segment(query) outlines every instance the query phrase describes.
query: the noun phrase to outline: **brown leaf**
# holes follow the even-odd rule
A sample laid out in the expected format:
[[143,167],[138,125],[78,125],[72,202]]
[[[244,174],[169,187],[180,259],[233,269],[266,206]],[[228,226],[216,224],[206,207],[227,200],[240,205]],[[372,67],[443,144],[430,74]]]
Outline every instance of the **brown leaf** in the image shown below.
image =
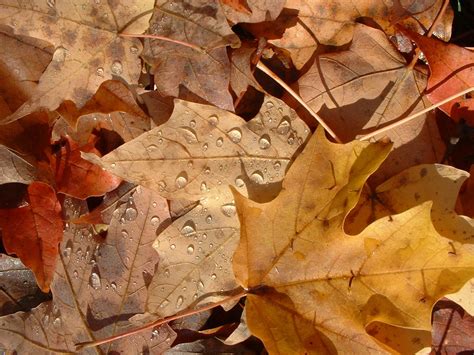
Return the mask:
[[[474,250],[469,246],[444,238],[435,231],[430,218],[430,203],[425,203],[400,214],[376,220],[357,236],[349,236],[342,230],[344,219],[356,203],[367,178],[381,163],[391,148],[386,143],[369,144],[355,141],[344,145],[330,143],[320,128],[293,164],[284,180],[281,194],[269,203],[260,204],[235,194],[237,209],[241,223],[241,241],[234,258],[234,271],[240,284],[251,291],[246,301],[247,320],[250,332],[262,339],[269,353],[386,353],[392,349],[368,335],[365,327],[375,321],[410,328],[431,330],[431,308],[438,298],[461,287],[474,273]],[[454,243],[458,254],[452,256],[450,243]]]
[[92,196],[100,196],[115,189],[120,183],[121,179],[105,171],[81,157],[81,152],[87,152],[91,154],[100,154],[94,146],[92,142],[80,147],[71,138],[66,137],[58,152],[49,155],[50,167],[54,175],[56,183],[56,190],[67,195],[82,199]]
[[[143,14],[151,9],[153,2],[148,0],[122,3],[93,2],[78,6],[71,3],[34,0],[25,3],[12,4],[8,1],[0,1],[0,23],[11,27],[15,34],[37,38],[52,44],[55,49],[52,61],[45,71],[30,98],[14,114],[1,121],[7,123],[20,118],[40,109],[55,110],[64,100],[70,100],[80,108],[90,99],[102,82],[117,76],[129,83],[136,83],[140,72],[140,61],[138,57],[142,47],[138,40],[119,37],[119,33],[132,22],[142,24],[136,28],[143,31],[146,18]],[[131,21],[138,17],[139,21]]]
[[249,23],[254,23],[266,21],[271,21],[277,18],[284,6],[284,0],[221,0],[223,9],[226,16],[233,24],[242,22]]
[[[382,127],[414,112],[420,111],[429,105],[428,100],[421,94],[426,86],[426,75],[422,68],[408,69],[403,57],[395,50],[383,32],[363,25],[355,25],[354,37],[349,50],[330,54],[324,54],[316,58],[315,63],[299,81],[300,93],[304,101],[321,116],[343,141],[349,141],[373,129]],[[371,179],[371,183],[379,183],[407,168],[422,163],[434,163],[440,161],[444,153],[444,144],[440,139],[436,123],[430,114],[425,114],[414,120],[378,136],[379,139],[387,135],[394,143],[394,150],[378,172]],[[418,154],[411,154],[414,150]]]
[[59,244],[62,239],[63,227],[61,208],[54,191],[50,186],[41,182],[33,182],[28,188],[28,205],[13,209],[0,209],[0,226],[3,236],[3,243],[7,252],[16,254],[26,266],[32,270],[40,287],[43,292],[48,292],[56,266]]
[[[437,103],[450,96],[474,86],[474,51],[463,48],[453,44],[448,44],[432,38],[425,37],[411,31],[401,28],[403,33],[413,40],[422,51],[428,61],[430,68],[430,75],[427,88],[428,93],[428,97],[433,103]],[[457,121],[464,119],[472,126],[474,126],[474,99],[469,96],[464,96],[451,101],[439,107],[444,111],[444,112]]]
[[[133,315],[144,313],[148,285],[155,271],[158,255],[150,246],[155,237],[156,229],[169,218],[166,201],[153,192],[139,187],[128,201],[116,210],[109,228],[106,240],[102,242],[93,237],[89,226],[80,228],[71,225],[67,226],[61,248],[60,259],[52,287],[53,301],[42,305],[28,313],[20,313],[0,319],[0,343],[8,350],[26,353],[50,354],[52,352],[75,352],[75,343],[98,339],[120,333],[137,326],[129,320]],[[170,347],[175,335],[167,326],[153,330],[149,330],[128,338],[87,350],[83,353],[106,353],[123,352],[133,354],[142,352],[161,353]],[[73,219],[78,217],[82,205],[67,197],[65,201],[66,218]]]
[[461,352],[474,350],[474,340],[472,336],[474,333],[474,317],[471,316],[458,305],[454,302],[442,300],[436,304],[433,314],[433,332],[432,354],[456,354]]
[[[293,27],[288,28],[281,40],[271,42],[290,51],[295,65],[299,69],[305,64],[317,48],[318,43],[335,46],[346,44],[352,40],[354,30],[357,25],[356,21],[367,17],[376,22],[377,26],[389,34],[394,34],[393,24],[398,22],[402,23],[423,34],[431,25],[443,4],[444,0],[423,0],[412,3],[403,3],[399,1],[387,1],[369,0],[349,2],[342,0],[334,0],[328,1],[286,0],[285,8],[296,11],[292,16],[297,18]],[[449,9],[437,27],[441,34],[445,34],[444,38],[449,39],[451,31],[451,24],[453,16],[452,10]]]
[[36,169],[28,162],[24,160],[21,156],[10,150],[7,147],[0,145],[0,184],[10,183],[15,182],[27,184],[31,183],[35,179],[36,173]]
[[232,89],[238,97],[242,96],[250,85],[259,90],[264,91],[256,80],[253,74],[252,63],[252,57],[256,49],[247,44],[243,44],[240,48],[231,51],[231,68],[230,85]]
[[150,24],[149,33],[184,42],[197,47],[197,49],[178,44],[156,39],[146,39],[143,58],[152,66],[152,71],[156,78],[155,83],[161,95],[179,97],[180,85],[209,102],[224,109],[233,110],[232,98],[228,90],[230,75],[230,66],[225,47],[229,46],[236,47],[240,45],[239,39],[231,30],[218,1],[199,1],[175,0],[173,1],[157,1]]

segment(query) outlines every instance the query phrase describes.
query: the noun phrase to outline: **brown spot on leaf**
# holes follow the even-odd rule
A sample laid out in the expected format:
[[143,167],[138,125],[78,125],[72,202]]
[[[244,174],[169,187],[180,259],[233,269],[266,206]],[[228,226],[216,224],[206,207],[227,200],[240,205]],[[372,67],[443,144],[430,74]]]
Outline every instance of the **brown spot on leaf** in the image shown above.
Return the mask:
[[422,168],[420,171],[420,177],[423,177],[427,175],[427,170],[426,168]]

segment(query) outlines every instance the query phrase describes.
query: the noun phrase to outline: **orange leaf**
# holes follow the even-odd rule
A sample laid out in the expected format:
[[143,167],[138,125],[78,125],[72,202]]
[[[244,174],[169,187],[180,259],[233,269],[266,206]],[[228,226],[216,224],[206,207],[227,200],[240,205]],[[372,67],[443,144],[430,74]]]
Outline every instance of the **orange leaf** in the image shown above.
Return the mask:
[[55,269],[58,253],[58,245],[62,239],[63,225],[61,214],[61,206],[52,187],[42,182],[34,182],[28,186],[28,205],[22,207],[10,209],[0,209],[0,228],[2,229],[3,243],[7,252],[18,256],[24,264],[32,270],[42,291],[49,292],[50,285]]
[[50,166],[55,175],[56,185],[56,190],[67,195],[82,199],[92,196],[100,196],[115,189],[120,183],[121,179],[103,170],[99,167],[81,158],[81,151],[101,155],[91,142],[79,147],[69,136],[65,138],[67,144],[61,147],[58,154],[49,154]]
[[[430,75],[427,88],[428,97],[434,104],[452,95],[474,86],[474,52],[464,48],[438,40],[422,36],[416,33],[400,27],[400,30],[407,36],[414,41],[426,57],[430,67]],[[469,97],[465,98],[461,97],[439,107],[457,122],[463,117],[471,126],[474,125],[474,100]]]

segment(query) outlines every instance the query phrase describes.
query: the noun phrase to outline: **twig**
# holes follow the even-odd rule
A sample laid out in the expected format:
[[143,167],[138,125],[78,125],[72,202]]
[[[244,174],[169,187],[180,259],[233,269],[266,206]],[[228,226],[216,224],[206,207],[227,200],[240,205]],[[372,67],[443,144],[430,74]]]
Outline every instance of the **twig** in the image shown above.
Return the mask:
[[295,99],[316,119],[318,123],[322,125],[329,134],[339,143],[341,143],[341,141],[337,136],[334,131],[330,128],[318,114],[313,111],[299,95],[272,71],[264,64],[260,60],[255,66],[260,70],[269,76],[281,86]]
[[248,291],[242,289],[242,291],[234,295],[228,297],[218,302],[212,303],[203,307],[189,310],[176,314],[172,316],[166,317],[145,325],[126,332],[119,334],[106,338],[97,340],[85,342],[75,344],[76,346],[76,351],[89,347],[101,345],[113,341],[159,326],[168,323],[172,321],[196,314],[215,308],[231,301],[238,300],[247,295]]
[[147,38],[160,40],[169,42],[181,45],[186,47],[191,48],[202,53],[206,53],[205,49],[201,47],[194,44],[188,43],[183,41],[177,40],[162,36],[158,35],[144,34],[136,34],[120,33],[119,36],[124,37],[143,38]]
[[404,124],[418,117],[423,114],[440,106],[456,98],[466,94],[472,91],[474,91],[474,87],[470,87],[437,103],[422,110],[402,119],[391,124],[387,126],[376,130],[357,139],[360,140],[367,140],[377,135],[392,129],[396,127]]

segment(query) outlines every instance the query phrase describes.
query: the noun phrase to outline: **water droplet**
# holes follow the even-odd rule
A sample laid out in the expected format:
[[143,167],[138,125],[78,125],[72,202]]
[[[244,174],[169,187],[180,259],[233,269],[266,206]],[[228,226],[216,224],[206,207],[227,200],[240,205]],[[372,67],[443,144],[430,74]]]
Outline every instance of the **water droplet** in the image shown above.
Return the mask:
[[72,251],[72,244],[73,243],[69,244],[69,240],[68,243],[67,243],[65,248],[64,249],[63,253],[64,257],[68,258],[71,255]]
[[158,182],[158,185],[159,191],[163,191],[165,190],[167,185],[165,181],[162,180]]
[[110,287],[111,285],[111,288],[115,291],[117,288],[117,284],[115,282],[111,282]]
[[242,133],[240,129],[238,128],[234,128],[227,132],[227,133],[230,138],[232,142],[237,143],[238,143],[241,141],[242,137]]
[[56,327],[60,327],[62,323],[61,319],[62,318],[58,317],[54,319],[53,324]]
[[115,163],[111,163],[110,166],[111,168],[115,168],[116,164]]
[[130,221],[131,221],[135,220],[138,214],[137,209],[132,206],[128,207],[125,210],[124,216],[125,220]]
[[222,147],[223,143],[223,139],[224,138],[220,137],[216,140],[216,146],[218,147]]
[[204,171],[205,174],[209,175],[211,171],[212,170],[208,167],[206,167]]
[[274,103],[271,101],[267,101],[266,104],[265,104],[268,109],[270,109],[274,107]]
[[191,120],[189,124],[190,126],[190,127],[194,128],[196,125],[196,121],[195,120]]
[[213,219],[211,215],[209,215],[206,217],[206,221],[209,225],[211,223]]
[[281,120],[277,127],[277,133],[284,135],[288,134],[291,128],[291,122],[288,116],[284,116]]
[[215,280],[217,277],[217,275],[216,274],[212,274],[211,277],[211,279]]
[[176,304],[176,308],[179,309],[182,305],[184,301],[184,300],[183,296],[179,296],[177,299]]
[[195,223],[191,220],[187,221],[187,223],[186,221],[181,230],[181,234],[187,237],[188,237],[192,236],[196,234],[196,228]]
[[263,173],[262,172],[257,170],[258,171],[253,172],[250,177],[251,181],[256,183],[258,184],[262,184],[264,181]]
[[53,8],[55,7],[55,0],[47,0],[47,3],[48,7]]
[[165,277],[169,278],[168,277],[170,276],[170,272],[167,268],[164,272]]
[[43,323],[46,327],[49,323],[49,315],[47,314],[45,314],[43,318]]
[[193,254],[194,250],[194,246],[191,244],[190,245],[189,244],[187,248],[187,252],[189,255]]
[[246,184],[245,183],[242,177],[240,176],[236,178],[235,181],[235,185],[238,187],[242,187]]
[[171,244],[170,247],[171,251],[172,250],[176,249],[176,245],[175,244]]
[[155,329],[155,330],[152,331],[151,340],[153,340],[157,339],[159,335],[159,331]]
[[151,217],[150,221],[153,226],[155,226],[159,224],[160,222],[160,218],[158,216],[154,216],[152,217]]
[[289,145],[293,145],[294,143],[294,135],[292,134],[288,137],[287,141]]
[[116,75],[120,75],[123,71],[122,63],[119,61],[114,61],[111,66],[111,69],[112,73]]
[[202,150],[205,151],[208,149],[208,143],[204,143],[202,147]]
[[156,201],[155,203],[154,201],[152,204],[153,207],[156,207],[157,205]]
[[200,187],[200,191],[204,193],[208,191],[208,190],[207,186],[205,182],[202,182]]
[[158,150],[159,149],[157,145],[155,144],[152,144],[148,145],[146,149],[147,149],[148,152],[154,152]]
[[73,272],[73,276],[76,280],[78,277],[78,272],[79,271],[75,270]]
[[96,272],[92,272],[90,276],[90,281],[89,279],[90,284],[93,288],[97,290],[98,289],[101,287],[101,281],[100,277]]
[[63,47],[58,47],[55,51],[52,58],[54,62],[56,62],[61,63],[65,61],[67,54],[67,49],[66,49]]
[[96,71],[96,74],[101,77],[105,76],[104,75],[104,68],[102,67],[98,67]]
[[217,125],[219,120],[218,116],[214,114],[214,115],[209,116],[208,119],[209,123],[213,126],[216,126]]
[[179,127],[182,129],[184,137],[187,143],[191,144],[192,143],[197,143],[198,141],[197,135],[196,131],[192,128],[186,127]]
[[269,135],[267,134],[265,134],[261,136],[259,140],[259,147],[262,149],[268,149],[271,145],[271,140]]
[[276,170],[278,171],[281,167],[281,163],[278,161],[276,161],[273,166],[275,170]]
[[228,217],[233,217],[236,213],[236,207],[234,203],[229,203],[221,206],[221,210],[224,215]]
[[135,46],[131,46],[130,49],[130,53],[135,54],[139,53],[138,52],[138,48]]
[[184,187],[188,182],[188,177],[186,172],[184,171],[182,171],[177,177],[175,181],[176,187],[178,187],[180,189]]
[[204,287],[205,287],[203,282],[202,281],[201,279],[198,283],[198,288],[200,289],[204,289]]

